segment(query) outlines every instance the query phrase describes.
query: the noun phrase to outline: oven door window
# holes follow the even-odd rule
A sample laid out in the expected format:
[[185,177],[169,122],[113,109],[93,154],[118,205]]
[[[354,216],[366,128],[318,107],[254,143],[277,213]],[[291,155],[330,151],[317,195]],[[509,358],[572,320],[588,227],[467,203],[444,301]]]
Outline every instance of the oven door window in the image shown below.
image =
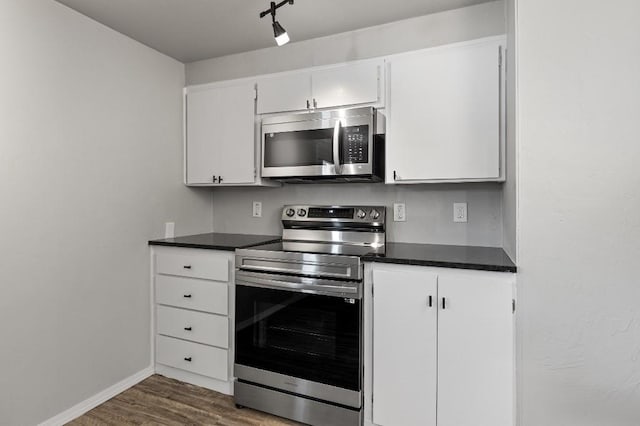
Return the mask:
[[360,300],[316,295],[238,285],[236,289],[236,343],[235,362],[239,364],[356,391],[360,390],[360,325],[361,311]]
[[333,164],[333,129],[315,129],[313,130],[295,131],[276,133],[265,133],[264,152],[264,167],[295,167]]

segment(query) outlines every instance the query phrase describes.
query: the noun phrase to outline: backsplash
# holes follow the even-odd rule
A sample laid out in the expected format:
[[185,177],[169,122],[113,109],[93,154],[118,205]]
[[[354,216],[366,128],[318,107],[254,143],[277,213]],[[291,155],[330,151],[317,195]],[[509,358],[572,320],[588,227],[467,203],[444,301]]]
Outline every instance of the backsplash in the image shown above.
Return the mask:
[[[383,205],[387,207],[387,241],[457,245],[502,246],[502,185],[494,183],[478,184],[387,185],[381,184],[329,184],[285,185],[279,188],[214,188],[213,193],[213,226],[215,232],[253,234],[281,234],[280,220],[283,204],[296,204]],[[468,223],[453,223],[453,202],[468,202]],[[407,222],[393,222],[393,206],[395,202],[406,203]],[[252,218],[252,201],[262,202],[262,218]]]

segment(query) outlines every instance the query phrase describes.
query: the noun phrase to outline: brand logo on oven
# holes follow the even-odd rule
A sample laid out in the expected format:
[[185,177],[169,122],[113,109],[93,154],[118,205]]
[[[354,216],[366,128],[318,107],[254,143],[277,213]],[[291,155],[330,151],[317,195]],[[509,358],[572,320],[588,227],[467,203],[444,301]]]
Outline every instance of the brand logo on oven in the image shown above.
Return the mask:
[[355,299],[351,298],[344,298],[344,302],[350,304],[355,304]]

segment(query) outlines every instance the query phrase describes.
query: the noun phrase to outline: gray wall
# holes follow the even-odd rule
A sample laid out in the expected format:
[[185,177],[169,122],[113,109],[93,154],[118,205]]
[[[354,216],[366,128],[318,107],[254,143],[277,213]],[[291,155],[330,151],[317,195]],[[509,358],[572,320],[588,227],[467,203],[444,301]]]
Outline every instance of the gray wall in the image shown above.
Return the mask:
[[382,56],[390,54],[430,47],[505,33],[504,5],[502,0],[450,11],[418,17],[387,24],[310,40],[290,43],[282,47],[274,47],[190,63],[186,65],[186,84],[196,84],[257,75]]
[[[501,203],[501,186],[496,184],[450,185],[400,185],[396,186],[379,184],[344,184],[306,185],[287,185],[281,188],[223,188],[214,190],[214,228],[216,232],[281,234],[280,216],[283,204],[346,204],[385,205],[391,217],[387,220],[389,240],[406,242],[492,246],[502,246]],[[467,202],[469,223],[453,223],[453,202]],[[392,206],[394,202],[406,202],[407,222],[392,222]],[[252,218],[252,201],[261,201],[263,205],[263,218]]]
[[50,0],[0,1],[0,50],[2,54],[0,76],[0,225],[0,425],[33,425],[57,414],[150,365],[149,253],[146,240],[163,235],[163,222],[176,220],[178,232],[183,234],[212,230],[211,192],[191,191],[181,184],[181,90],[184,84],[184,66]]
[[522,344],[523,372],[519,386],[523,426],[640,426],[640,277],[638,266],[640,255],[640,141],[640,83],[640,2],[633,0],[611,2],[591,1],[519,0],[517,13],[519,173],[519,298],[518,321],[523,323]]
[[[318,204],[329,203],[357,203],[386,205],[390,211],[394,201],[407,203],[408,219],[406,223],[389,223],[389,239],[394,241],[501,246],[503,233],[501,204],[502,200],[502,184],[389,186],[368,184],[350,185],[289,185],[279,189],[226,188],[214,190],[214,229],[218,232],[260,233],[279,234],[281,230],[278,218],[283,204],[292,203]],[[271,48],[187,64],[187,81],[191,84],[208,82],[379,56],[505,33],[505,15],[503,2],[492,2],[466,8],[414,18],[385,25],[287,45],[281,48]],[[453,202],[468,201],[469,221],[466,225],[452,222]],[[263,201],[263,219],[251,218],[251,201]]]
[[507,97],[507,134],[505,147],[506,163],[506,180],[503,187],[503,246],[508,255],[515,261],[517,260],[517,151],[516,137],[517,133],[516,110],[517,106],[516,97],[517,64],[515,43],[516,5],[516,0],[507,0],[505,9],[507,28],[507,44],[508,48],[506,57],[507,81],[506,85]]

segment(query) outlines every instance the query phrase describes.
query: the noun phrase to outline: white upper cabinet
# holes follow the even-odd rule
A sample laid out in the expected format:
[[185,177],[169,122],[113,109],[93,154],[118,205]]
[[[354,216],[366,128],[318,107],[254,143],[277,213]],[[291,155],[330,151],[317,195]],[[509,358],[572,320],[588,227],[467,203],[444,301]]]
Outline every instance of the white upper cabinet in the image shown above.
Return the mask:
[[258,79],[258,90],[257,113],[262,114],[292,111],[303,111],[309,109],[338,107],[354,105],[373,104],[380,107],[383,101],[384,63],[382,58],[333,67],[289,73]]
[[380,100],[380,86],[379,81],[383,66],[383,62],[366,62],[347,66],[320,70],[313,73],[312,78],[313,101],[316,108],[326,108],[338,106],[361,104],[374,104]]
[[389,97],[386,148],[387,156],[386,183],[408,183],[458,181],[497,181],[504,180],[502,161],[502,147],[504,143],[503,117],[504,105],[503,39],[492,39],[436,48],[394,56],[389,61]]
[[190,185],[252,185],[256,183],[255,171],[256,167],[255,142],[255,94],[254,83],[245,83],[241,84],[187,88],[185,92],[186,113],[185,118],[185,184]]
[[303,110],[308,108],[307,102],[311,102],[312,98],[311,91],[311,73],[306,71],[293,73],[264,78],[258,81],[257,114],[276,112]]

